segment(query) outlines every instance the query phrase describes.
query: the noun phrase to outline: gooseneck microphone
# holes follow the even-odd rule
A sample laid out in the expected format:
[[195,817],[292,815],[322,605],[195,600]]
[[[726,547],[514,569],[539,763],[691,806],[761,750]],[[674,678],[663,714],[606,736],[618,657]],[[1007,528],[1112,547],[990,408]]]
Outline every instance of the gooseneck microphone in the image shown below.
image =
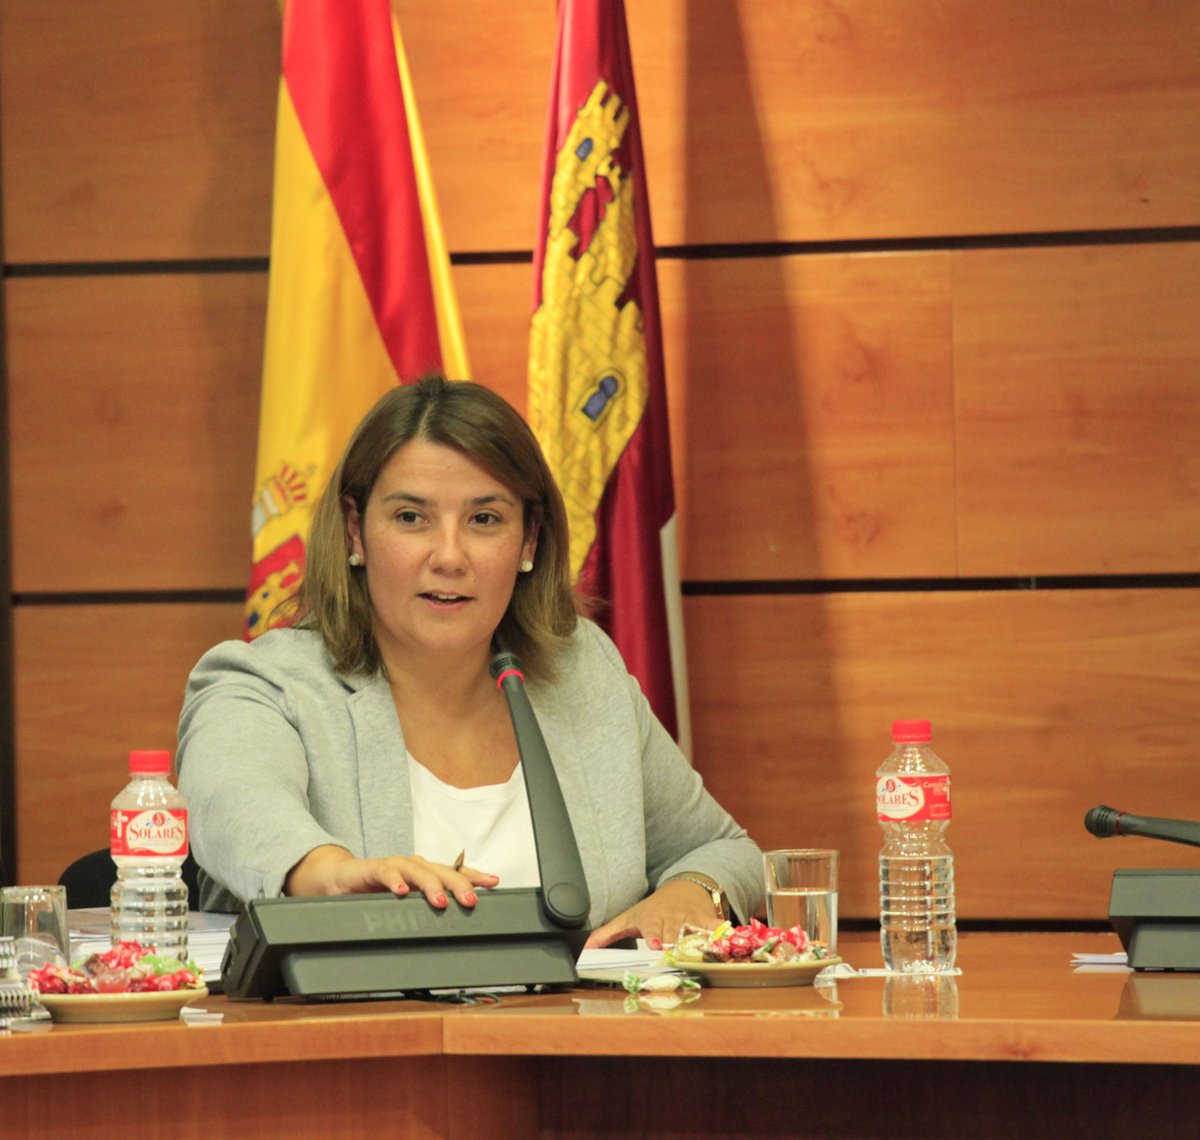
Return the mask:
[[521,664],[514,654],[500,649],[490,661],[490,672],[506,698],[521,762],[531,813],[544,906],[551,921],[562,927],[571,928],[581,927],[586,921],[590,910],[590,900],[583,868],[558,780],[542,733],[526,692]]
[[1084,818],[1084,825],[1090,833],[1100,838],[1133,835],[1169,841],[1200,847],[1200,823],[1174,819],[1136,816],[1102,805],[1089,809]]

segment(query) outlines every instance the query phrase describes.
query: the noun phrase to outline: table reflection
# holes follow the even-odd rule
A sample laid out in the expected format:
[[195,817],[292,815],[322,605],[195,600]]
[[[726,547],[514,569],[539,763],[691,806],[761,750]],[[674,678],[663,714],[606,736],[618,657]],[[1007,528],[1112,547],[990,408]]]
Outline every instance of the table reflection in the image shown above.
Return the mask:
[[1200,973],[1153,972],[1139,973],[1129,973],[1121,993],[1117,1015],[1117,1019],[1195,1021],[1200,1019]]
[[884,983],[882,1005],[884,1016],[891,1018],[920,1019],[957,1019],[959,1014],[959,1000],[956,976],[951,975],[927,974],[887,975]]
[[615,994],[575,995],[573,1000],[578,1014],[610,1014],[705,1017],[729,1016],[837,1018],[843,1007],[838,995],[837,983],[819,986],[808,985],[787,987],[737,988],[704,987],[697,989],[650,993],[625,994],[618,1002]]

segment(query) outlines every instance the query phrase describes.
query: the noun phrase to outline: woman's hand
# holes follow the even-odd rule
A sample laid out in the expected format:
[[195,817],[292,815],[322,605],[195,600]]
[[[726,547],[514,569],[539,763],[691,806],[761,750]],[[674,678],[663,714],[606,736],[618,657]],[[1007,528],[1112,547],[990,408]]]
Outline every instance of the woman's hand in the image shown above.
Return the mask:
[[448,906],[447,891],[464,907],[473,907],[477,901],[476,887],[491,888],[498,885],[499,877],[464,866],[457,870],[450,866],[432,862],[420,856],[391,856],[374,859],[358,859],[342,847],[327,845],[312,850],[293,867],[285,879],[284,890],[287,895],[300,896],[353,894],[388,890],[403,898],[414,890],[424,894],[432,906],[441,909]]
[[592,932],[584,948],[601,948],[626,937],[643,937],[652,949],[661,949],[664,944],[674,944],[683,923],[713,930],[721,921],[715,912],[710,893],[698,884],[685,880],[674,880],[665,884],[650,895]]

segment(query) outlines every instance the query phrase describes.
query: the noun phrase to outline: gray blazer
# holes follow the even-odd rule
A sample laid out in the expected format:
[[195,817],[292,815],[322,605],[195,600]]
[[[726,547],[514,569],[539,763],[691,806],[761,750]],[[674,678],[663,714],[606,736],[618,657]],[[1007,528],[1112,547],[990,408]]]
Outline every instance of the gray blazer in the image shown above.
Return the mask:
[[[339,844],[361,858],[413,853],[413,820],[405,741],[385,679],[336,673],[317,633],[287,629],[268,632],[252,643],[224,642],[205,654],[189,677],[179,728],[179,787],[189,802],[192,846],[202,870],[200,905],[209,910],[238,910],[243,899],[280,896],[286,874],[307,852],[323,844]],[[565,655],[557,682],[527,686],[567,804],[591,895],[591,925],[596,927],[635,903],[670,875],[682,870],[702,871],[724,885],[735,912],[744,918],[758,911],[762,900],[761,851],[714,799],[657,718],[608,637],[589,621],[581,620]]]

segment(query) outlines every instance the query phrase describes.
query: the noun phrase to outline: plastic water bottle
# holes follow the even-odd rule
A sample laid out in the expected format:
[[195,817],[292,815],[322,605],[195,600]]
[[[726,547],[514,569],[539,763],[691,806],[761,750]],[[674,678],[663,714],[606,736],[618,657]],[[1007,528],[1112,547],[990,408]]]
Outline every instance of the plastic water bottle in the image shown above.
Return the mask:
[[136,941],[144,947],[153,946],[158,954],[187,960],[189,894],[180,872],[188,851],[187,801],[170,782],[171,757],[168,751],[132,751],[129,756],[130,782],[112,801],[110,820],[110,850],[118,872],[111,894],[111,928],[113,942]]
[[886,968],[902,972],[926,972],[952,969],[957,946],[953,857],[943,835],[951,819],[949,767],[932,751],[930,721],[895,721],[892,726],[894,751],[877,772],[876,799],[877,817],[885,833],[885,842],[879,858],[880,882],[881,945]]

